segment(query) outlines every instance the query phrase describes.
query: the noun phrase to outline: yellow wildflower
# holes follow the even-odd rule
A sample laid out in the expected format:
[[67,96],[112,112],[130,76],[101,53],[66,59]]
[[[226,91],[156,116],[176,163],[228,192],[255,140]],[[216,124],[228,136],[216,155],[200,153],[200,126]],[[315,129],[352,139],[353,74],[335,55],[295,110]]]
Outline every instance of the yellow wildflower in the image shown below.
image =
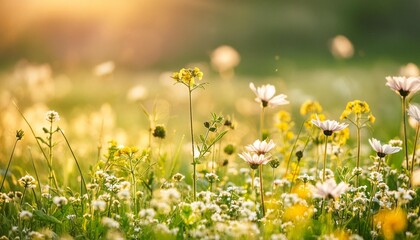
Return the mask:
[[382,233],[385,239],[390,239],[390,240],[394,239],[395,235],[396,234],[401,232],[405,230],[407,226],[407,216],[405,212],[401,209],[397,208],[392,210],[384,209],[379,211],[374,217],[374,221],[375,225],[380,225]]
[[311,217],[313,213],[313,209],[310,207],[306,206],[302,204],[297,204],[295,205],[294,205],[285,209],[283,216],[283,220],[286,221],[291,221],[295,222],[307,220],[307,219],[311,218]]
[[308,184],[300,184],[298,185],[293,187],[291,192],[298,195],[296,196],[300,197],[299,198],[307,200],[311,199],[312,195],[312,192],[310,186],[312,185]]
[[187,69],[183,68],[178,72],[174,72],[171,77],[176,80],[176,81],[184,84],[190,88],[194,87],[195,85],[195,79],[201,80],[203,76],[203,72],[201,72],[199,68],[195,67],[194,69]]
[[340,118],[342,120],[348,118],[348,116],[352,114],[352,113],[356,115],[356,116],[360,116],[362,114],[368,114],[368,117],[369,121],[373,122],[374,120],[374,116],[371,114],[369,105],[364,101],[358,100],[353,100],[355,101],[348,102],[345,109],[341,115]]
[[300,114],[304,116],[305,115],[312,113],[321,113],[322,111],[323,110],[321,105],[317,101],[313,101],[307,100],[301,105],[300,110]]
[[346,144],[347,141],[350,137],[350,132],[349,128],[346,128],[341,131],[335,132],[333,134],[333,142],[334,142],[341,146]]

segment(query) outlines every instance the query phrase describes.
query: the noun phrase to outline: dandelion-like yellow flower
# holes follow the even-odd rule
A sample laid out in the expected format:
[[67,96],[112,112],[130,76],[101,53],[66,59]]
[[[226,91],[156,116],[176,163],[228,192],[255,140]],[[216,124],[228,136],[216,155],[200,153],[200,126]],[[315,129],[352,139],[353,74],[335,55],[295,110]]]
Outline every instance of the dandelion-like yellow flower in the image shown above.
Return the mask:
[[385,239],[390,239],[390,240],[394,239],[395,235],[396,234],[401,232],[404,231],[407,226],[407,216],[405,212],[401,209],[397,208],[392,210],[384,209],[379,211],[374,217],[374,221],[375,225],[381,225],[381,227],[382,233]]
[[311,217],[313,213],[313,209],[310,207],[306,206],[302,204],[297,204],[295,205],[294,205],[285,209],[283,216],[283,220],[286,221],[292,221],[294,222],[306,220],[310,218],[312,218]]
[[203,76],[203,72],[201,72],[199,68],[195,67],[194,69],[188,69],[182,68],[179,72],[175,72],[172,74],[172,78],[176,80],[176,81],[184,84],[190,88],[193,88],[195,85],[195,81],[196,79],[201,80]]
[[300,113],[303,117],[304,116],[308,114],[320,113],[323,111],[322,107],[319,102],[315,101],[307,100],[301,105],[300,109]]

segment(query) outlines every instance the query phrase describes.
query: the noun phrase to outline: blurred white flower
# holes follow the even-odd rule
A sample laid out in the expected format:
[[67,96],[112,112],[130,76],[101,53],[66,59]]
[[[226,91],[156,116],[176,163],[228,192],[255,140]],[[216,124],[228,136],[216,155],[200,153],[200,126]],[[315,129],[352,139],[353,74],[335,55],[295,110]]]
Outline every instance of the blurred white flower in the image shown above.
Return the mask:
[[25,221],[26,220],[30,220],[32,218],[33,214],[31,212],[24,210],[19,213],[19,217],[20,219]]
[[401,76],[414,77],[419,76],[420,74],[419,68],[418,68],[416,64],[412,63],[408,63],[408,64],[401,67],[399,73]]
[[348,187],[347,183],[342,182],[337,185],[337,184],[333,178],[327,180],[323,183],[318,182],[315,187],[312,188],[312,191],[314,198],[336,198],[340,196],[342,194],[347,191]]
[[101,222],[105,227],[110,228],[114,228],[118,229],[119,227],[119,223],[113,219],[108,217],[103,217]]
[[268,106],[273,107],[281,105],[284,105],[289,103],[286,99],[286,95],[282,94],[275,96],[276,91],[274,86],[269,84],[264,85],[256,88],[254,84],[252,82],[248,85],[254,93],[255,93],[257,97],[254,101],[260,102],[262,107],[264,108]]
[[410,104],[408,110],[408,115],[414,119],[418,122],[420,122],[420,110],[419,106],[414,104]]
[[405,97],[409,95],[409,94],[413,94],[420,90],[420,79],[419,77],[415,77],[395,76],[388,76],[386,77],[387,83],[385,84],[400,95],[400,96]]
[[115,69],[115,63],[112,61],[108,61],[101,63],[95,66],[93,70],[94,74],[99,77],[101,77],[109,75],[113,73]]
[[129,90],[127,94],[127,98],[129,101],[133,101],[133,102],[141,100],[145,98],[147,94],[147,89],[143,86],[139,84],[135,86],[130,89]]
[[56,206],[57,204],[57,207],[61,207],[65,205],[67,205],[68,201],[67,198],[66,198],[62,196],[56,196],[53,198],[53,202]]
[[388,144],[384,144],[382,145],[379,140],[375,139],[376,138],[372,138],[368,140],[370,144],[375,151],[377,153],[378,157],[382,158],[386,156],[387,155],[392,154],[398,152],[403,148],[399,147],[394,147]]
[[60,119],[60,118],[59,114],[55,111],[51,110],[52,111],[48,111],[46,114],[46,119],[47,121],[52,123],[53,122],[59,121]]
[[222,45],[214,50],[211,54],[211,61],[212,67],[218,71],[223,78],[229,78],[233,77],[234,73],[234,68],[239,64],[240,60],[240,56],[239,54],[233,47],[225,45]]
[[412,186],[420,186],[420,168],[418,169],[414,171],[413,170],[412,177]]
[[354,49],[353,45],[350,40],[346,37],[342,35],[338,35],[333,38],[331,42],[330,49],[331,52],[334,57],[340,59],[344,59],[351,58],[354,54]]
[[319,127],[323,131],[326,136],[328,136],[332,135],[332,133],[336,131],[340,131],[344,129],[348,126],[348,124],[340,123],[334,120],[329,120],[321,121],[317,115],[316,118],[317,119],[312,119],[311,121],[315,126]]
[[245,146],[245,148],[246,150],[252,153],[255,153],[259,155],[263,155],[267,153],[272,150],[275,146],[275,143],[271,139],[268,143],[267,140],[261,141],[259,139],[255,141],[253,142],[255,143]]

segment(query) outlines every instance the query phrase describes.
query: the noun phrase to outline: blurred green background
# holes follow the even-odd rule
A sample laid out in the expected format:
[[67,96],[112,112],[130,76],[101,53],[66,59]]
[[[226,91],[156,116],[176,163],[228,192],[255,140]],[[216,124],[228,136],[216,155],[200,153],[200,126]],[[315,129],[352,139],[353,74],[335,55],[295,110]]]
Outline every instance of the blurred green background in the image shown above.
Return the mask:
[[[11,103],[13,99],[29,116],[36,105],[39,111],[53,109],[59,112],[70,131],[94,131],[93,138],[98,138],[100,130],[90,120],[95,113],[109,120],[110,136],[116,138],[121,134],[126,136],[124,141],[137,143],[140,136],[148,131],[147,119],[140,109],[142,105],[152,113],[154,106],[160,114],[158,121],[168,126],[174,134],[187,133],[186,91],[180,86],[173,86],[168,74],[183,67],[198,66],[205,72],[205,81],[210,82],[206,90],[197,92],[195,102],[197,126],[209,117],[211,111],[233,116],[242,126],[242,137],[253,131],[251,127],[258,126],[258,105],[252,102],[254,97],[248,86],[251,81],[257,84],[274,84],[278,91],[287,94],[291,104],[282,108],[293,113],[298,123],[302,120],[298,113],[300,104],[309,99],[320,101],[330,119],[338,119],[347,102],[355,99],[366,100],[377,118],[375,130],[367,131],[368,137],[391,138],[399,134],[401,114],[399,97],[385,86],[385,75],[418,74],[417,65],[420,61],[420,0],[361,1],[303,0],[288,1],[272,0],[257,1],[253,0],[178,0],[132,1],[128,2],[95,0],[91,1],[61,1],[47,0],[42,2],[26,1],[1,1],[0,6],[0,47],[1,107],[3,112],[2,129],[2,142],[9,142],[21,121],[14,119],[16,111]],[[335,36],[344,35],[344,41],[338,53],[332,50]],[[215,60],[215,49],[225,45],[230,47],[221,56],[221,63]],[[271,118],[278,109],[269,112]]]

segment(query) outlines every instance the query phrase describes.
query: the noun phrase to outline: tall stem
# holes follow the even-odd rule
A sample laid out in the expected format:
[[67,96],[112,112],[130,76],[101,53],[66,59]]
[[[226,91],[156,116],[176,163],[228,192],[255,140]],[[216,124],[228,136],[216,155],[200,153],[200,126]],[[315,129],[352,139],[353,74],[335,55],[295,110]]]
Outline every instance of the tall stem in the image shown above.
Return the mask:
[[328,137],[329,136],[325,135],[325,144],[324,153],[323,168],[323,182],[325,182],[326,172],[326,165],[327,153],[327,149]]
[[191,142],[192,159],[193,171],[193,200],[196,201],[196,182],[197,178],[196,173],[196,162],[194,158],[194,140],[193,121],[192,102],[192,91],[193,90],[189,89],[189,105],[190,123]]
[[[356,168],[358,169],[360,165],[360,159],[361,143],[361,135],[360,128],[358,124],[359,118],[357,118],[356,133],[357,131],[357,155]],[[356,178],[356,187],[360,186],[359,185],[359,176],[357,173]]]
[[265,107],[262,107],[262,109],[260,115],[260,132],[261,140],[264,140],[264,132],[263,134],[264,128],[264,113]]
[[258,167],[260,168],[259,170],[260,186],[261,203],[262,209],[262,215],[264,218],[265,214],[264,197],[263,186],[263,181],[262,172],[263,166],[262,164]]
[[49,154],[48,159],[50,168],[49,185],[52,186],[52,182],[54,174],[53,171],[53,149],[52,134],[53,136],[52,127],[52,120],[50,123],[49,135],[48,140]]
[[14,153],[17,143],[19,140],[20,139],[16,139],[16,140],[13,147],[11,155],[9,159],[9,161],[5,172],[3,178],[0,189],[0,193],[1,192],[6,178],[8,173],[8,171],[12,161]]
[[404,143],[404,150],[405,154],[406,166],[407,171],[409,171],[408,154],[408,147],[407,138],[406,121],[406,98],[404,95],[402,98],[402,107],[403,125]]
[[[415,139],[414,143],[412,159],[411,166],[411,175],[410,173],[411,179],[413,175],[413,171],[416,159],[416,151],[418,138],[420,130],[420,123],[417,123]],[[410,182],[410,187],[411,185],[411,180]]]

